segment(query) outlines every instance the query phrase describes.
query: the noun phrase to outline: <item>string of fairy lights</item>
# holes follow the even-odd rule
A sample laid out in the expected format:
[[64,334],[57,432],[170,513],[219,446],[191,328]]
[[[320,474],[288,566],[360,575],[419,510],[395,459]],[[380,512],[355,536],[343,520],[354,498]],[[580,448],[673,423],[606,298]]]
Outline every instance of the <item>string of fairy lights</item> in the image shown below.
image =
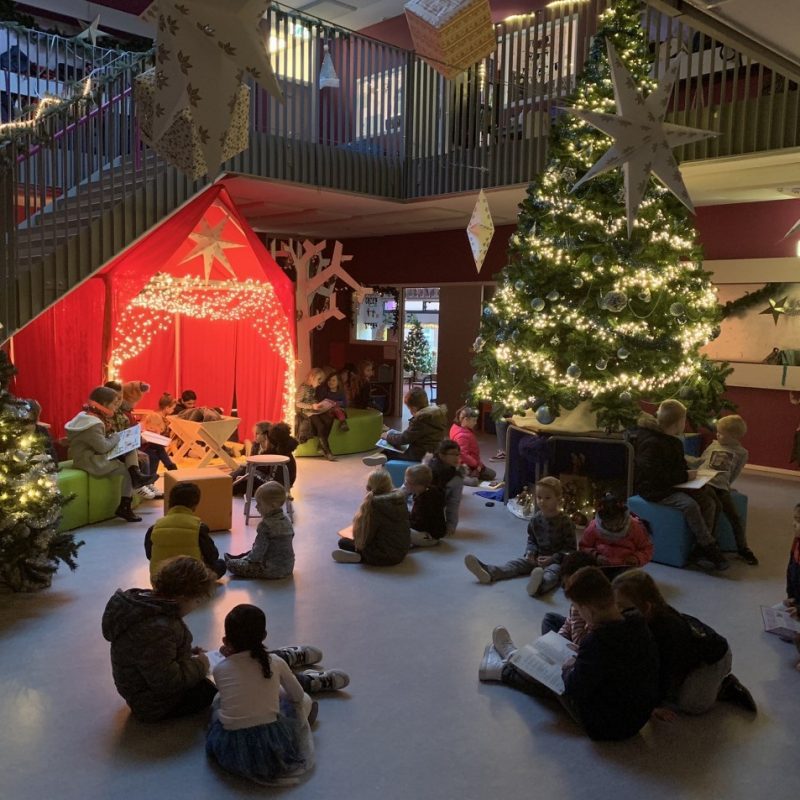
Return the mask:
[[154,275],[138,295],[132,299],[121,315],[116,331],[109,366],[109,378],[114,379],[120,375],[124,364],[145,350],[158,333],[170,330],[174,326],[175,315],[218,321],[250,321],[254,329],[284,361],[282,400],[283,419],[293,419],[294,407],[294,348],[285,312],[270,284],[247,280],[207,281],[195,276],[177,277],[159,273]]

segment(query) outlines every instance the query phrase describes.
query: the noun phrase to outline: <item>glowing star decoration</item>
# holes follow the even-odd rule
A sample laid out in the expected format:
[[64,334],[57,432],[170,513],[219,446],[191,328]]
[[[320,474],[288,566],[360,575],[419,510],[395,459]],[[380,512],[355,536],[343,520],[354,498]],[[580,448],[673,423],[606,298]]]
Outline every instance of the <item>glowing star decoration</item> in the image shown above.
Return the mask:
[[233,278],[237,277],[225,254],[225,250],[246,247],[241,243],[231,242],[221,239],[222,231],[230,219],[224,218],[212,228],[205,219],[201,219],[199,232],[189,233],[189,238],[196,243],[192,251],[183,258],[179,263],[183,264],[201,255],[203,259],[204,279],[208,283],[213,267],[214,261],[219,262],[222,266]]
[[771,314],[775,325],[777,326],[780,316],[785,315],[788,310],[786,304],[789,296],[786,296],[777,302],[774,298],[769,300],[769,306],[759,313],[762,315]]
[[494,233],[494,226],[489,207],[488,201],[482,188],[481,189],[467,228],[467,234],[475,263],[477,271],[479,274]]
[[259,27],[270,0],[184,0],[155,0],[141,16],[157,26],[155,113],[153,136],[156,143],[166,133],[179,111],[188,107],[199,134],[206,164],[210,173],[221,163],[223,144],[244,75],[249,74],[273,97],[282,100],[282,94],[273,72],[264,35]]
[[668,104],[678,72],[678,64],[673,65],[653,92],[644,98],[633,77],[620,60],[611,43],[607,43],[617,114],[612,114],[575,108],[566,110],[614,138],[613,145],[572,188],[573,192],[589,180],[619,166],[623,167],[628,236],[631,232],[652,172],[692,213],[694,209],[672,151],[674,147],[716,136],[715,132],[675,125],[664,122]]

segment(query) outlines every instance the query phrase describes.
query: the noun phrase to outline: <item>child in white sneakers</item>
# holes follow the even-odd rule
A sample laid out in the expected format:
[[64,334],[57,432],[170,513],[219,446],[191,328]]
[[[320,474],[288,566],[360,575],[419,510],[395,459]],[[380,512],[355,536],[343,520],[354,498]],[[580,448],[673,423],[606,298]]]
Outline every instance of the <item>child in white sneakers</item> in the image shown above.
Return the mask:
[[528,526],[528,541],[523,557],[512,560],[501,566],[485,564],[469,553],[465,558],[465,566],[484,584],[526,575],[530,576],[527,588],[529,596],[543,595],[553,589],[560,583],[560,564],[567,554],[576,550],[576,536],[573,522],[561,509],[563,493],[561,482],[553,477],[545,477],[535,484],[535,494],[537,510]]

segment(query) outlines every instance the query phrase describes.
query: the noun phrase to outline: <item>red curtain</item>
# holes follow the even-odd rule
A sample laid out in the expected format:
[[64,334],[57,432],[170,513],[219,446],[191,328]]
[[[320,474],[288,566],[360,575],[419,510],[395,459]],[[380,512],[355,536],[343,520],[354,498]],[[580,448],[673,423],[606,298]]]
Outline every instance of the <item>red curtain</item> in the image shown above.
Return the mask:
[[220,406],[226,415],[230,414],[233,401],[236,352],[236,322],[212,321],[182,317],[180,324],[181,333],[180,338],[181,390],[190,389],[196,392],[199,406]]

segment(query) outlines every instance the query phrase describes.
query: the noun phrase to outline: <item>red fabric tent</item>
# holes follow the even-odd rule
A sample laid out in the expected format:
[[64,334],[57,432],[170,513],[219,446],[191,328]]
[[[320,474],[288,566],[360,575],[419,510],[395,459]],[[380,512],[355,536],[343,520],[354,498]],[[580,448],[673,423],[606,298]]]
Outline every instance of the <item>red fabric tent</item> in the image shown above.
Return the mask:
[[[207,188],[13,337],[13,356],[19,371],[13,390],[18,396],[38,399],[43,409],[42,420],[51,423],[54,436],[61,436],[64,423],[78,411],[91,389],[105,381],[108,357],[134,345],[142,351],[120,364],[119,380],[143,380],[151,385],[150,393],[143,397],[138,407],[155,409],[161,392],[167,391],[175,395],[188,388],[197,392],[199,405],[220,406],[229,414],[235,397],[244,438],[258,419],[281,420],[292,390],[293,364],[288,364],[296,351],[294,286],[236,209],[222,181]],[[271,298],[271,305],[254,318],[225,320],[197,318],[189,315],[129,309],[157,273],[165,273],[178,279],[193,275],[199,284],[205,276],[202,254],[181,263],[196,247],[189,234],[221,226],[218,239],[240,246],[223,249],[234,276],[215,258],[207,277],[211,281],[253,282]],[[283,355],[275,342],[283,341]]]

